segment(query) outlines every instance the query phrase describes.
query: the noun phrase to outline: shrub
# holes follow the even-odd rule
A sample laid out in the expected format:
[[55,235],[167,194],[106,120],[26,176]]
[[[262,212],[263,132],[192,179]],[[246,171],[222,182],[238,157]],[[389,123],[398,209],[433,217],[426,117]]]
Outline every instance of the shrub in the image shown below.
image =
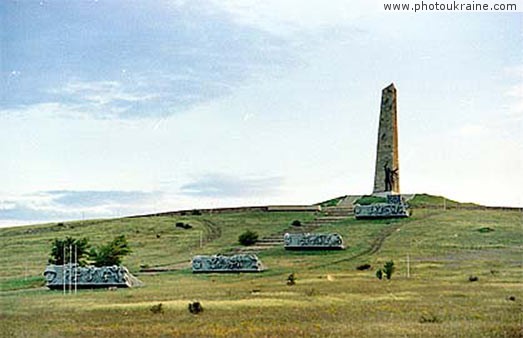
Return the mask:
[[384,264],[384,266],[383,271],[386,277],[386,278],[390,280],[392,275],[395,270],[394,266],[394,262],[393,261],[389,261]]
[[291,225],[294,226],[300,226],[302,225],[301,221],[297,220],[293,220],[295,221],[292,221]]
[[56,239],[53,241],[49,260],[47,261],[51,264],[62,265],[71,261],[75,260],[76,255],[76,260],[80,266],[86,265],[86,259],[88,255],[88,251],[90,246],[87,238],[76,239],[72,237],[66,237],[64,240]]
[[370,264],[361,264],[363,265],[359,265],[356,269],[361,271],[368,270],[372,267]]
[[383,272],[382,269],[378,269],[376,272],[376,277],[381,280],[382,280],[383,276]]
[[175,226],[178,228],[186,229],[190,229],[193,227],[189,224],[181,222],[177,222]]
[[493,228],[487,227],[483,227],[476,230],[481,233],[486,233],[493,232],[494,230]]
[[194,209],[196,210],[192,210],[192,215],[198,215],[196,216],[202,215],[202,212],[200,210]]
[[189,303],[188,308],[189,312],[193,314],[198,314],[202,312],[203,312],[203,308],[200,302],[196,301],[196,302]]
[[151,312],[155,314],[159,314],[165,312],[163,311],[163,307],[162,303],[160,303],[156,305],[153,305],[150,309]]
[[241,245],[245,245],[246,246],[254,244],[258,239],[258,235],[257,233],[250,230],[248,230],[246,231],[240,235],[238,240]]
[[101,246],[97,249],[92,249],[90,253],[90,258],[94,261],[94,265],[99,267],[104,266],[120,265],[124,256],[132,252],[130,248],[129,248],[127,240],[124,234],[116,237],[113,241]]
[[318,295],[318,291],[314,288],[310,288],[310,289],[305,290],[305,295],[309,297],[315,296]]
[[295,273],[291,273],[288,277],[286,282],[288,286],[291,286],[296,284],[296,278],[294,274]]
[[438,323],[442,321],[438,318],[438,317],[433,314],[423,314],[420,318],[419,322],[422,323]]

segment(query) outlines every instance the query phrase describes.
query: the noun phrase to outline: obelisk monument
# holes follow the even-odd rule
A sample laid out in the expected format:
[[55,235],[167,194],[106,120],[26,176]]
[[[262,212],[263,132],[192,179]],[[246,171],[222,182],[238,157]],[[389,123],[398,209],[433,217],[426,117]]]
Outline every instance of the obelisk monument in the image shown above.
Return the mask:
[[394,84],[391,84],[382,90],[382,96],[378,136],[376,162],[373,195],[385,196],[391,194],[400,194],[399,181],[398,137],[397,124],[397,92]]

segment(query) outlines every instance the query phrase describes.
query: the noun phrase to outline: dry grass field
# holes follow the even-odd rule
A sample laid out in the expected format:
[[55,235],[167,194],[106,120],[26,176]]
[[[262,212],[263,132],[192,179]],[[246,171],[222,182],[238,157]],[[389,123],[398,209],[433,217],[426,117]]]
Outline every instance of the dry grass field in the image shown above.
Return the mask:
[[[345,251],[286,252],[283,248],[269,249],[258,254],[268,270],[255,274],[192,274],[186,264],[195,253],[228,253],[236,248],[238,235],[250,228],[263,236],[285,229],[295,218],[305,222],[315,218],[313,213],[258,212],[187,216],[155,217],[89,221],[0,229],[0,335],[4,337],[167,337],[172,336],[207,337],[522,337],[523,271],[523,233],[522,212],[516,211],[467,209],[455,204],[453,209],[414,208],[412,218],[380,221],[348,219],[319,229],[341,233],[348,245]],[[79,290],[77,294],[64,295],[59,291],[51,291],[42,286],[42,275],[49,253],[52,239],[68,236],[88,237],[93,244],[99,244],[119,234],[127,235],[133,253],[124,260],[125,265],[146,284],[141,288],[110,290]],[[393,260],[396,268],[391,280],[378,280],[374,272],[388,260]],[[140,267],[179,267],[174,271],[141,274]],[[204,311],[196,316],[188,312],[188,302],[201,301]],[[174,226],[179,220],[191,224],[194,228],[185,231]],[[288,287],[286,280],[290,272],[296,275],[296,284]],[[367,262],[373,267],[361,272],[355,268]],[[161,303],[163,312],[154,314],[150,308]],[[426,207],[430,198],[419,201]],[[477,281],[468,281],[471,276],[478,277]],[[407,276],[407,255],[410,264]]]

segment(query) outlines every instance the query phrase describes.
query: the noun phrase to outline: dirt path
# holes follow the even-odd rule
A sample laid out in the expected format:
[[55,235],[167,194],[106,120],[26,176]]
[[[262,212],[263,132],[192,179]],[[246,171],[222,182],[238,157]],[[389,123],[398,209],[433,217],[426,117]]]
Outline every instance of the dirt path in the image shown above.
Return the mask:
[[[138,271],[141,273],[159,273],[172,271],[176,271],[188,268],[191,266],[191,260],[185,261],[180,261],[151,266],[146,268],[142,268]],[[219,225],[207,219],[200,220],[205,228],[202,246],[203,245],[207,244],[221,237],[222,233],[221,229]]]
[[204,239],[204,244],[211,242],[219,238],[222,234],[220,226],[213,222],[207,219],[203,219],[202,222],[204,225],[208,230],[207,236]]
[[[381,248],[386,239],[399,229],[404,225],[410,223],[410,221],[405,221],[403,222],[397,222],[381,230],[377,236],[372,243],[370,247],[366,249],[359,253],[349,257],[341,259],[325,264],[312,267],[310,269],[320,268],[344,262],[348,262],[356,259],[363,256],[367,255],[371,255],[377,253]],[[440,213],[431,213],[426,215],[421,218],[415,220],[426,219]]]

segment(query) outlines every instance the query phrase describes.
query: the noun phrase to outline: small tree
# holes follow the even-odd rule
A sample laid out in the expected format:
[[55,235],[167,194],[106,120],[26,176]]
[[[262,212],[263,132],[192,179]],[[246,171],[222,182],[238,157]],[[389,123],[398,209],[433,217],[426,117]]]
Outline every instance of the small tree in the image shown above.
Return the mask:
[[384,265],[383,271],[386,277],[386,278],[390,280],[392,275],[395,270],[394,266],[394,262],[392,261],[387,261]]
[[112,241],[104,245],[100,246],[97,250],[93,248],[90,253],[90,258],[94,261],[94,265],[98,267],[105,266],[120,265],[124,256],[132,252],[129,247],[125,235],[118,236]]
[[87,238],[76,239],[68,236],[64,239],[54,239],[52,245],[51,250],[50,257],[48,261],[50,264],[63,265],[73,261],[79,262],[77,263],[82,266],[87,264],[86,258],[87,258],[90,245]]
[[254,244],[258,239],[258,235],[257,233],[250,230],[248,230],[246,231],[240,235],[238,239],[239,243],[246,246]]
[[390,280],[392,275],[395,270],[393,261],[387,261],[384,265],[384,267],[377,270],[376,273],[376,277],[381,280],[385,275],[386,279]]

